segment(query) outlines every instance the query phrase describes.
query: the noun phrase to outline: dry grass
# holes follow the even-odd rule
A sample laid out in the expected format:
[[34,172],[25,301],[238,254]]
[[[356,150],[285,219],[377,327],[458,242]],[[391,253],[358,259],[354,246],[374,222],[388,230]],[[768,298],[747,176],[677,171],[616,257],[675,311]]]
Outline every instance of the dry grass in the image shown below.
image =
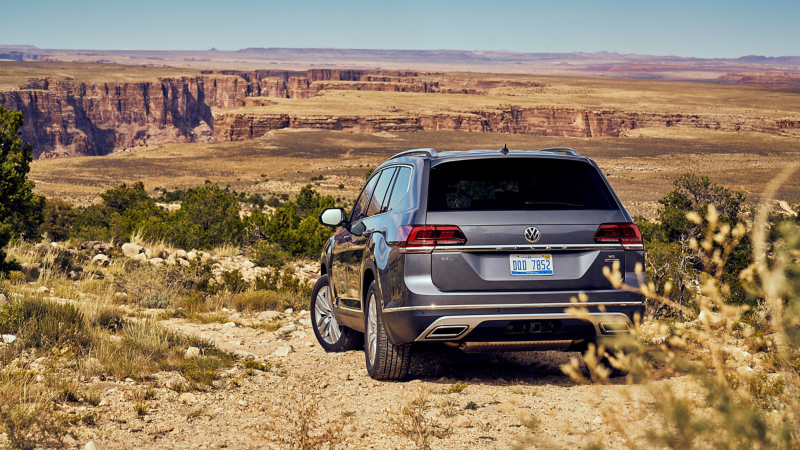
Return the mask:
[[419,450],[431,450],[431,439],[444,437],[452,432],[448,427],[442,424],[432,417],[432,402],[430,398],[431,392],[420,388],[389,420],[389,424],[394,432],[399,435],[408,438]]

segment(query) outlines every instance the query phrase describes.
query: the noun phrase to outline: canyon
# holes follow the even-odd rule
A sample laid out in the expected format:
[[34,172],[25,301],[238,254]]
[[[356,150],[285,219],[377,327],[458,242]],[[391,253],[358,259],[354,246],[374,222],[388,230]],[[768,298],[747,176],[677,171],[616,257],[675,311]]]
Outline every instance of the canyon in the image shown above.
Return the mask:
[[[247,140],[263,136],[270,131],[289,128],[334,130],[359,133],[437,131],[496,132],[542,136],[573,137],[619,137],[634,129],[657,127],[684,127],[736,132],[741,131],[800,138],[800,117],[778,111],[766,113],[765,107],[745,109],[746,103],[722,110],[708,104],[676,111],[656,105],[645,107],[631,100],[623,104],[607,100],[609,93],[587,102],[570,104],[563,99],[598,94],[599,88],[586,81],[579,90],[529,77],[386,70],[309,69],[305,70],[203,70],[191,75],[162,77],[140,80],[81,80],[70,77],[33,77],[17,88],[0,92],[0,107],[22,112],[25,121],[21,137],[33,146],[36,158],[85,155],[103,155],[137,146],[170,143]],[[428,94],[448,95],[448,100],[436,100]],[[622,88],[620,98],[636,94]],[[371,108],[358,106],[372,102]],[[341,98],[341,106],[332,100]]]

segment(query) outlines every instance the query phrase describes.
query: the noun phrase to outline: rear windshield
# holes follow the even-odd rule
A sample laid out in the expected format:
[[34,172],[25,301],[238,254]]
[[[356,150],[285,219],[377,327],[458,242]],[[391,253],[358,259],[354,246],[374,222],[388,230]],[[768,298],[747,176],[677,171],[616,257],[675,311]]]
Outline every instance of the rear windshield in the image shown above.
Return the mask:
[[473,211],[500,210],[614,210],[619,209],[607,186],[595,168],[586,162],[559,159],[502,157],[504,158],[447,162],[436,165],[430,170],[428,209],[432,211],[452,211],[456,210]]

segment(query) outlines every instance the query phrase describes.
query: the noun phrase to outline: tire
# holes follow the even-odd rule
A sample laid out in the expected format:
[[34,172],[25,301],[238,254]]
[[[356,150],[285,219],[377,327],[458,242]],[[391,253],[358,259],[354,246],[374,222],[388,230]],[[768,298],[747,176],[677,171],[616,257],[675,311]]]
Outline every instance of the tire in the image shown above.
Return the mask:
[[357,349],[363,346],[363,334],[338,324],[332,310],[332,295],[328,275],[323,275],[316,283],[313,290],[310,304],[312,327],[317,340],[326,352],[343,352]]
[[379,305],[381,304],[378,291],[374,280],[367,290],[365,312],[365,357],[368,374],[375,380],[400,380],[409,374],[411,357],[411,347],[407,345],[393,345],[386,334],[382,316]]

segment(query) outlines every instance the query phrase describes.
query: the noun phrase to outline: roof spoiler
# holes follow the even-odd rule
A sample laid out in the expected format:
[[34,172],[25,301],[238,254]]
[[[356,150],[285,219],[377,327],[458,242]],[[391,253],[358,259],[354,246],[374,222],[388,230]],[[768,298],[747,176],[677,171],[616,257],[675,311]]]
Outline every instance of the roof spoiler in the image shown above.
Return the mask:
[[402,157],[411,156],[415,156],[418,154],[424,154],[431,158],[438,158],[438,152],[433,148],[420,148],[418,149],[414,149],[401,152],[389,158],[390,160]]

